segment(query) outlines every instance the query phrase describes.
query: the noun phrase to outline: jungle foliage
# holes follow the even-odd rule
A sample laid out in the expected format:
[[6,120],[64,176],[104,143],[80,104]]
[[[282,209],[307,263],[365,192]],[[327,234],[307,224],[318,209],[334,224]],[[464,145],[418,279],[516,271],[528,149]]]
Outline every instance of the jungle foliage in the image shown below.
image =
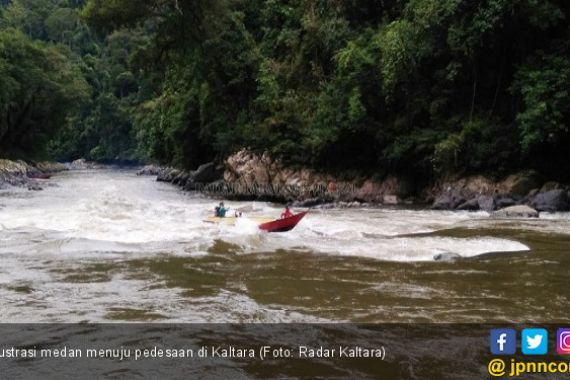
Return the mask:
[[[534,168],[548,175],[561,175],[560,164],[569,160],[570,72],[569,3],[562,0],[184,0],[15,0],[2,9],[0,41],[0,149],[15,146],[25,150],[31,142],[42,144],[51,136],[50,151],[58,157],[72,158],[82,156],[95,159],[139,158],[188,167],[225,156],[245,146],[258,152],[267,151],[292,165],[308,165],[330,171],[352,169],[382,173],[395,172],[428,179],[448,172],[490,172],[499,174],[522,168]],[[18,71],[37,73],[29,77]]]

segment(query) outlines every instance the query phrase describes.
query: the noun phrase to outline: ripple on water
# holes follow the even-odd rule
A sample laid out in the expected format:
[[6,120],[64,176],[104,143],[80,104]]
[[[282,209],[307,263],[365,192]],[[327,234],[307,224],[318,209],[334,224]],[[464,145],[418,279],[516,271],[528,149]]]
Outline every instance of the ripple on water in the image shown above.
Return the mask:
[[[358,321],[415,321],[507,319],[511,316],[536,318],[547,308],[553,318],[565,315],[564,307],[554,303],[564,299],[569,262],[562,249],[569,246],[570,217],[566,214],[543,215],[537,220],[491,220],[486,213],[438,212],[427,210],[372,209],[352,210],[313,210],[292,232],[281,234],[262,233],[245,217],[236,227],[208,225],[202,222],[217,201],[179,191],[175,187],[123,172],[68,173],[58,179],[60,187],[50,187],[41,192],[0,193],[4,207],[0,209],[0,321],[65,321],[152,320],[203,322],[216,321],[272,322],[349,320]],[[228,202],[232,208],[241,208],[248,214],[279,215],[280,206],[259,202]],[[456,255],[467,260],[450,263],[435,262],[433,257],[439,254]],[[530,299],[537,304],[526,310],[525,301]],[[474,259],[489,252],[499,254]]]

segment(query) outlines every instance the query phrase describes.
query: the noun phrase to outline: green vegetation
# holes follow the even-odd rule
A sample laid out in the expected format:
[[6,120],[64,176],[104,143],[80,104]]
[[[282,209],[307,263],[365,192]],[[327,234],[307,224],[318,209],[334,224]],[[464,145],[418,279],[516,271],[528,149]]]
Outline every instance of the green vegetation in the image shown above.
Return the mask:
[[191,168],[205,161],[223,157],[243,147],[272,153],[291,164],[309,165],[325,170],[349,170],[401,173],[425,180],[447,173],[491,172],[498,174],[529,167],[556,178],[569,174],[558,164],[570,160],[570,138],[570,48],[570,3],[559,0],[405,0],[187,0],[14,0],[2,9],[0,32],[0,149],[32,150],[49,139],[48,152],[58,158],[125,159],[148,159]]
[[63,161],[82,157],[96,160],[133,159],[140,157],[132,122],[131,109],[137,102],[138,93],[145,88],[145,80],[137,77],[129,71],[128,67],[132,53],[149,41],[147,37],[136,31],[118,31],[106,37],[96,36],[80,18],[80,13],[85,1],[79,0],[14,0],[2,4],[0,20],[0,151],[3,156],[42,158],[49,156]]

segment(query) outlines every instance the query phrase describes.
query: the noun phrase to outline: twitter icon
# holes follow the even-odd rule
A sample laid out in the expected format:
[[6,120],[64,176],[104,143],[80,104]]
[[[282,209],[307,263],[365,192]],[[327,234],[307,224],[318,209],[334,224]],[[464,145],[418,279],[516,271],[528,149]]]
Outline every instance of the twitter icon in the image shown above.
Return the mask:
[[521,338],[522,353],[526,355],[543,355],[547,354],[548,348],[548,333],[546,329],[538,328],[529,328],[522,330],[522,340]]

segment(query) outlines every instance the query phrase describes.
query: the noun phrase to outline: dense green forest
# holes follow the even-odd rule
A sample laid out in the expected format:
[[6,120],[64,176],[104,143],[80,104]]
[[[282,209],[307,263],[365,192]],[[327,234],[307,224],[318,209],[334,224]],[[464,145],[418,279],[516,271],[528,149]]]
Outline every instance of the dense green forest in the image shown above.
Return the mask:
[[448,173],[504,173],[530,167],[551,177],[569,176],[570,112],[570,3],[563,0],[157,0],[2,0],[0,23],[0,151],[13,154],[42,152],[58,159],[84,157],[97,160],[124,159],[152,160],[187,167],[226,156],[243,147],[269,152],[291,164],[301,164],[334,171],[352,169],[382,173],[400,173],[425,179]]

